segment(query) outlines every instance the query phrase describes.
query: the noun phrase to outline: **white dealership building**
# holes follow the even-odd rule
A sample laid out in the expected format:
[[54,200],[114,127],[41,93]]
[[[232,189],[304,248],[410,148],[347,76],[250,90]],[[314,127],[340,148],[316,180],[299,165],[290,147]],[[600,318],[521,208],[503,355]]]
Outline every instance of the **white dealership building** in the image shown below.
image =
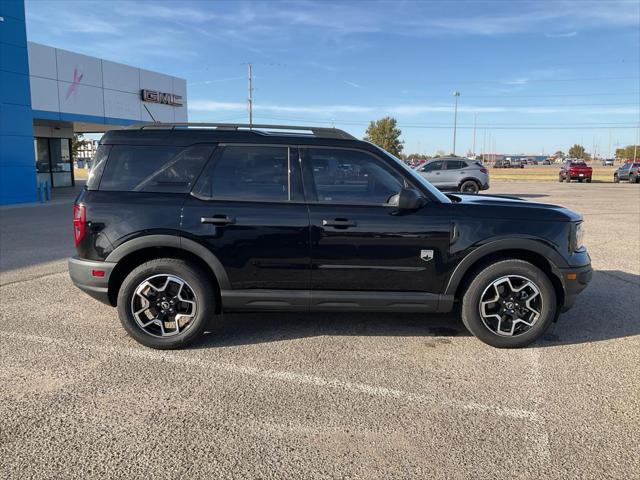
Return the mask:
[[187,122],[187,91],[184,79],[32,42],[27,41],[23,2],[2,2],[0,12],[0,79],[3,86],[0,97],[0,205],[36,201],[38,184],[47,181],[51,187],[71,186],[74,182],[71,142],[74,133],[101,132],[143,121]]

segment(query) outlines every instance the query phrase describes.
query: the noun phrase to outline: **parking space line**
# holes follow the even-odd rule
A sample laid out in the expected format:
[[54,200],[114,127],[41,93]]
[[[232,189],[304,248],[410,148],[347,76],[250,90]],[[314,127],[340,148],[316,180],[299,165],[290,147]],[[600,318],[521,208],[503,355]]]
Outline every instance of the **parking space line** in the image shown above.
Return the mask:
[[531,368],[531,373],[533,381],[533,392],[532,399],[535,405],[535,411],[536,415],[532,418],[530,425],[532,429],[530,436],[533,450],[547,467],[550,463],[550,455],[549,436],[544,415],[539,413],[542,409],[544,405],[544,398],[542,388],[542,382],[541,365],[540,350],[536,348],[530,348],[525,351],[530,356]]
[[512,408],[465,401],[442,399],[430,395],[405,391],[403,390],[335,379],[301,373],[273,370],[205,360],[174,352],[160,351],[155,350],[81,343],[58,338],[6,331],[0,331],[0,336],[9,339],[32,342],[43,345],[51,345],[78,350],[86,350],[99,353],[113,354],[156,362],[161,361],[182,365],[189,365],[209,370],[214,369],[224,373],[250,376],[268,380],[275,380],[306,385],[381,398],[389,398],[418,403],[436,404],[445,407],[450,407],[465,411],[483,413],[533,422],[538,426],[541,422],[540,416],[534,411],[518,408]]

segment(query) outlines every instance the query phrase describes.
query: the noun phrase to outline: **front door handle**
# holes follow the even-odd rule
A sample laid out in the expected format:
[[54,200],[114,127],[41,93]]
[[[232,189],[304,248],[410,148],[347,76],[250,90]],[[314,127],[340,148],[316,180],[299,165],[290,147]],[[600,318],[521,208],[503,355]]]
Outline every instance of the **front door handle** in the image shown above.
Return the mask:
[[332,220],[322,220],[322,226],[329,226],[337,228],[343,228],[356,227],[357,223],[348,219],[341,218],[337,218]]
[[237,223],[235,217],[231,217],[226,215],[215,215],[211,217],[201,217],[201,224],[211,224],[221,226],[228,225]]

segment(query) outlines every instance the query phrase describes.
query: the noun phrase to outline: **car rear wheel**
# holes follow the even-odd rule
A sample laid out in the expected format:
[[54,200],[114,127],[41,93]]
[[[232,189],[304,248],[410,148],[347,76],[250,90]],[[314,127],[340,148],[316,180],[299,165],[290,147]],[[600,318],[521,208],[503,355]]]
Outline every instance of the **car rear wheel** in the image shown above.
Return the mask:
[[617,174],[614,174],[613,178],[613,182],[615,183],[619,183],[620,181],[620,180]]
[[526,346],[538,339],[546,330],[555,318],[557,307],[555,290],[548,276],[536,266],[523,260],[511,259],[498,262],[485,268],[476,275],[468,287],[462,299],[462,319],[464,324],[471,333],[485,343],[498,348],[513,348]]
[[558,179],[561,184],[564,180],[565,179],[561,176],[563,175],[559,175]]
[[628,183],[637,183],[637,177],[634,175],[629,175]]
[[479,185],[476,181],[472,180],[467,180],[462,183],[459,188],[460,192],[467,193],[478,193],[479,189],[480,189]]
[[591,183],[592,182],[592,178],[590,177],[588,178],[586,178],[586,182],[589,183]]
[[163,258],[149,261],[137,267],[125,278],[118,295],[118,313],[123,327],[136,341],[148,347],[159,349],[174,349],[187,346],[201,336],[208,324],[209,319],[215,310],[215,297],[212,283],[208,275],[198,267],[181,259]]

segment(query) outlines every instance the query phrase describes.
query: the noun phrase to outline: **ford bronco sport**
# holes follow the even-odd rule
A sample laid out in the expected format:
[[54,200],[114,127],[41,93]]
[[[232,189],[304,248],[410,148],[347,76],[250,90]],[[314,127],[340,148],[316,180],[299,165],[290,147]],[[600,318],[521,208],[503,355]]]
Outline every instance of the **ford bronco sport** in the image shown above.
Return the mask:
[[235,311],[292,310],[319,311],[448,312],[458,307],[466,328],[481,340],[496,347],[520,347],[535,341],[573,302],[592,277],[589,255],[582,243],[582,216],[565,208],[504,197],[465,194],[444,194],[389,153],[338,129],[252,125],[200,124],[148,124],[107,132],[102,138],[86,186],[74,202],[73,225],[77,255],[68,261],[72,281],[89,295],[117,308],[122,325],[133,338],[149,347],[165,349],[187,346],[215,325],[216,314]]

